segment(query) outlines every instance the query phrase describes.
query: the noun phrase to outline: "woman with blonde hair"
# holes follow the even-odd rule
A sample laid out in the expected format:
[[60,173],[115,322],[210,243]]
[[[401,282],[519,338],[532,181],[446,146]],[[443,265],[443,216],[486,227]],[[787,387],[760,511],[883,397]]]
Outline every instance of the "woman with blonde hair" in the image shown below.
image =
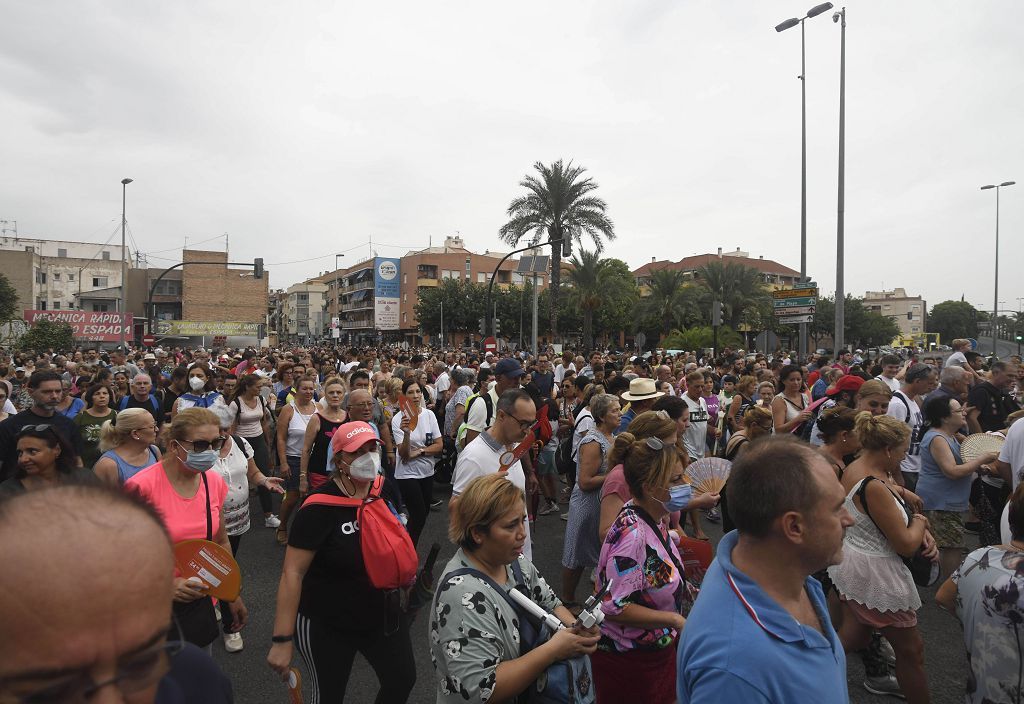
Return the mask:
[[[522,553],[527,538],[525,500],[522,491],[500,474],[489,474],[472,480],[453,507],[447,534],[459,548],[444,569],[432,604],[430,628],[431,653],[438,679],[437,703],[452,704],[468,701],[513,701],[532,686],[550,664],[593,652],[600,636],[597,628],[574,627],[575,617],[560,601],[532,563]],[[521,631],[523,619],[506,594],[521,583],[532,600],[569,626],[559,630],[547,641],[523,654],[525,636]]]
[[[223,446],[218,417],[206,408],[188,408],[178,412],[171,423],[164,427],[164,438],[167,451],[160,461],[132,476],[125,484],[126,490],[134,491],[153,506],[161,516],[172,543],[196,539],[204,539],[216,542],[227,551],[231,550],[224,521],[223,508],[228,488],[218,472],[208,472],[217,462],[218,452]],[[176,574],[174,580],[174,612],[177,622],[183,625],[184,640],[205,648],[216,639],[219,631],[212,601],[201,584],[197,585]],[[234,602],[221,602],[221,609],[231,609],[235,632],[240,631],[247,621],[248,612],[240,595]]]
[[[843,473],[842,484],[848,492],[844,506],[856,522],[845,532],[842,563],[828,568],[828,575],[838,592],[842,614],[839,636],[847,652],[858,652],[870,645],[872,630],[878,630],[890,642],[895,653],[895,672],[898,689],[910,703],[929,702],[929,696],[923,658],[923,642],[917,626],[917,613],[922,603],[911,573],[902,558],[911,557],[920,549],[929,559],[938,560],[938,550],[928,530],[928,520],[918,511],[921,500],[896,482],[893,476],[909,446],[910,430],[906,424],[889,416],[860,412],[856,418],[854,433],[862,448],[859,456]],[[894,693],[891,674],[879,671],[867,673],[864,687],[874,693]]]
[[112,486],[120,486],[140,471],[160,461],[161,455],[157,445],[157,425],[151,413],[143,408],[128,408],[102,424],[100,435],[99,448],[103,453],[93,467],[94,473],[104,482]]

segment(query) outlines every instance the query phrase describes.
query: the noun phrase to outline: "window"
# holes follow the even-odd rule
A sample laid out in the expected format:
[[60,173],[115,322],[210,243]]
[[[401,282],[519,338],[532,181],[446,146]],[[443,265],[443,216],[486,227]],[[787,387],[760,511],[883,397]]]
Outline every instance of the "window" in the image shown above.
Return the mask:
[[403,279],[402,283],[405,284],[407,283],[407,273],[403,273]]
[[104,250],[102,253],[102,257],[100,257],[104,260],[109,260],[111,259],[110,252]]
[[155,294],[160,295],[177,296],[181,295],[181,282],[172,280],[162,280],[156,285]]
[[298,296],[298,301],[303,302],[308,302],[308,294],[306,293],[299,293]]
[[68,281],[73,282],[75,281],[75,274],[68,273]]
[[39,310],[47,310],[47,302],[43,300],[39,301]]
[[408,296],[407,294],[403,294],[403,303],[407,303]]
[[37,269],[35,278],[37,284],[47,284],[47,277],[46,273],[38,270]]
[[104,288],[108,286],[108,277],[92,277],[92,286],[95,288]]
[[53,280],[56,281],[60,281],[61,279],[61,274],[56,272],[54,273],[53,274]]
[[54,301],[53,304],[53,309],[56,310],[60,310],[61,308],[61,302],[59,301]]
[[[477,277],[477,282],[480,283],[486,283],[487,281],[487,277],[486,273],[482,272],[478,272]],[[467,271],[467,279],[469,275]]]
[[108,304],[104,304],[92,303],[92,312],[108,312]]
[[408,319],[408,315],[407,312],[403,312],[403,323],[407,323]]
[[67,253],[67,249],[65,248],[58,248],[57,253],[58,251],[57,256],[60,258],[65,258],[68,256]]

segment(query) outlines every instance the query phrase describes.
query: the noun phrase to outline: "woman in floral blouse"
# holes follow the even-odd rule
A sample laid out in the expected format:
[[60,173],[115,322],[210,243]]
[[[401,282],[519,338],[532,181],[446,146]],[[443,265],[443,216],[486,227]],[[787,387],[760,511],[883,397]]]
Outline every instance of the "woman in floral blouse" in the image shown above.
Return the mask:
[[1008,544],[982,547],[970,553],[959,567],[937,592],[935,602],[957,616],[962,622],[969,669],[965,701],[971,704],[1021,702],[1024,698],[1024,590],[1024,484],[1020,484],[1011,497],[1008,515],[1012,539]]
[[[593,652],[599,636],[597,628],[581,630],[562,628],[543,644],[525,652],[519,631],[520,616],[496,587],[508,592],[520,582],[533,601],[569,625],[576,619],[561,603],[530,561],[521,554],[526,539],[524,494],[500,473],[473,479],[452,508],[448,537],[460,547],[446,566],[437,588],[431,613],[430,634],[431,658],[438,678],[437,704],[500,702],[511,700],[525,690],[554,662]],[[452,575],[467,567],[475,573]]]
[[597,703],[633,701],[655,704],[675,702],[676,662],[676,643],[685,622],[682,612],[687,593],[680,554],[660,523],[666,516],[685,507],[689,502],[691,489],[683,480],[683,467],[674,445],[651,437],[632,441],[623,458],[623,472],[633,498],[627,502],[609,529],[602,548],[598,568],[599,588],[612,584],[601,606],[605,614],[598,651],[592,656]]

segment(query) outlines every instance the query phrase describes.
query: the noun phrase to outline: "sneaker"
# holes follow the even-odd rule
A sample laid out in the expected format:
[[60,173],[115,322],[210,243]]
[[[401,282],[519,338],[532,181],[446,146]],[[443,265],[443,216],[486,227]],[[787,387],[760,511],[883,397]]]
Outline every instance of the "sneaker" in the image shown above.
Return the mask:
[[879,644],[878,649],[879,653],[891,668],[895,666],[896,658],[894,651],[890,643],[883,637],[879,637]]
[[225,648],[228,653],[235,653],[240,651],[243,649],[244,645],[242,637],[240,633],[234,632],[236,633],[227,633],[223,634],[223,640]]
[[894,696],[903,699],[905,698],[894,675],[888,674],[883,676],[869,677],[863,681],[864,688],[872,694]]
[[551,514],[559,511],[559,507],[558,503],[553,500],[547,501],[545,506],[538,511],[538,515],[542,516]]
[[268,516],[265,516],[264,523],[265,528],[278,528],[281,524],[280,519],[272,514]]
[[719,509],[717,507],[713,507],[707,511],[706,516],[709,521],[717,523],[721,521],[721,517]]
[[561,520],[566,521],[568,521],[569,514],[567,512],[560,515]]
[[430,510],[436,510],[440,508],[444,503],[442,499],[437,499],[432,501],[430,505]]

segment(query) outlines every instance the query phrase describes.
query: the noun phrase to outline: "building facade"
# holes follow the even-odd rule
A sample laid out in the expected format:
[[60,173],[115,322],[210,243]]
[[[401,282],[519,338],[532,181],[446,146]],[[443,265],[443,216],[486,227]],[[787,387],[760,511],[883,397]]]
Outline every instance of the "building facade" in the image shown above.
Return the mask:
[[652,256],[652,261],[632,271],[643,296],[654,272],[665,269],[683,271],[685,279],[694,280],[699,276],[699,269],[713,262],[734,263],[755,269],[761,274],[761,278],[766,287],[773,289],[793,288],[801,278],[799,272],[775,261],[763,257],[751,258],[748,252],[738,249],[724,253],[722,248],[718,248],[717,254],[705,254],[686,257],[676,262],[668,260],[658,260]]
[[899,327],[903,338],[910,338],[916,335],[921,335],[927,331],[926,324],[927,309],[925,301],[919,296],[909,296],[903,288],[895,288],[890,291],[866,291],[863,301],[864,306],[869,310],[893,319]]
[[286,291],[283,302],[281,328],[286,341],[304,343],[319,339],[323,336],[324,322],[324,309],[325,297],[328,290],[327,284],[314,280],[290,286]]

